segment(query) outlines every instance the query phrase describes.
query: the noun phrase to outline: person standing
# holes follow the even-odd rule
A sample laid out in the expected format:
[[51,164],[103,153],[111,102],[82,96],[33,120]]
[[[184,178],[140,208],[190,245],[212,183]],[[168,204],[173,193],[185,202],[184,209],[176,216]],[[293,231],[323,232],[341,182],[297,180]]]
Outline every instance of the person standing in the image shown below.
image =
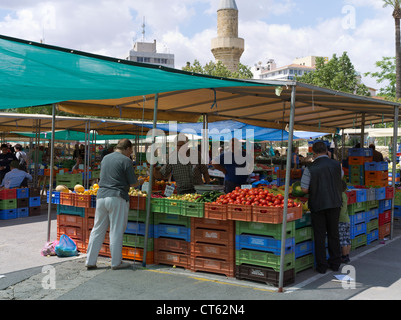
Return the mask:
[[348,206],[348,198],[346,193],[347,187],[346,181],[342,180],[343,191],[342,194],[342,205],[340,213],[339,222],[339,233],[341,249],[342,253],[341,262],[346,264],[350,262],[349,254],[351,250],[350,227],[350,220],[349,215],[347,210]]
[[27,171],[27,166],[28,158],[26,153],[22,150],[22,146],[20,144],[16,144],[14,147],[16,151],[15,155],[18,161],[19,161],[20,169],[20,170]]
[[[314,160],[311,166],[305,168],[301,181],[301,187],[304,193],[309,193],[309,198],[308,202],[311,213],[315,249],[316,271],[320,273],[325,273],[328,267],[334,271],[338,271],[341,261],[341,250],[339,236],[339,218],[342,205],[342,172],[340,163],[328,157],[326,144],[322,142],[316,142],[312,148],[314,156]],[[326,261],[326,250],[325,246],[326,232],[327,233],[329,257]]]
[[383,162],[384,160],[383,154],[381,152],[377,151],[374,144],[370,144],[369,146],[370,150],[371,148],[373,152],[373,162]]
[[1,182],[6,174],[7,173],[10,171],[10,164],[13,160],[17,160],[17,159],[13,153],[11,153],[9,149],[7,144],[3,144],[1,145],[0,164],[0,182]]
[[104,157],[101,164],[99,187],[97,194],[97,199],[94,226],[91,232],[88,245],[86,264],[87,269],[91,269],[96,268],[97,258],[105,237],[106,231],[110,226],[110,239],[111,267],[113,270],[127,268],[132,265],[122,261],[122,257],[123,235],[127,227],[129,206],[129,188],[138,186],[140,182],[135,175],[132,161],[129,158],[133,151],[133,147],[131,141],[127,139],[122,139],[118,143],[114,152]]

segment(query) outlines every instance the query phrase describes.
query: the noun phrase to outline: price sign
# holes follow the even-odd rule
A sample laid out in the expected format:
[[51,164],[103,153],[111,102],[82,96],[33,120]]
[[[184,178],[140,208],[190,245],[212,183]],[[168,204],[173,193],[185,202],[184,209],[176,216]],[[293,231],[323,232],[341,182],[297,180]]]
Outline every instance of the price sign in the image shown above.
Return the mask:
[[165,189],[164,194],[166,197],[170,197],[174,192],[175,188],[175,185],[167,185]]
[[142,191],[148,192],[149,184],[149,182],[147,181],[143,183],[141,188],[141,192]]
[[252,189],[252,185],[241,185],[241,189]]

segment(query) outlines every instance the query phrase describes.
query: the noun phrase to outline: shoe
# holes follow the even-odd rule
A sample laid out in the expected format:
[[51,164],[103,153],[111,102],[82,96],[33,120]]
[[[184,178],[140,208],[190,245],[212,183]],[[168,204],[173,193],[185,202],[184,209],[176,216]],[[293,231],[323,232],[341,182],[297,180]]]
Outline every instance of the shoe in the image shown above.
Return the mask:
[[349,255],[345,255],[347,256],[342,256],[341,258],[341,262],[344,264],[348,264],[350,261]]
[[339,266],[335,265],[329,265],[329,267],[331,270],[336,272],[339,271]]
[[316,272],[317,272],[321,274],[325,274],[327,270],[326,268],[322,267],[316,267]]
[[112,267],[114,266],[111,267],[112,270],[116,270],[130,268],[132,265],[130,263],[126,262],[121,262],[120,265],[116,266]]
[[97,266],[95,265],[86,265],[84,266],[88,269],[86,270],[92,270],[97,269]]

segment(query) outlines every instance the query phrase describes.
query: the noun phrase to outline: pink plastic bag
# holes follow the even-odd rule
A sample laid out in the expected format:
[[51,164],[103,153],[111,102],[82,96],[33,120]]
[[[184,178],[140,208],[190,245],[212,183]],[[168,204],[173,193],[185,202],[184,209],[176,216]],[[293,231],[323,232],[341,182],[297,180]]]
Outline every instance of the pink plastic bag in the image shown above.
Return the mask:
[[44,256],[55,256],[56,254],[55,250],[55,246],[60,242],[56,240],[52,242],[47,242],[41,251],[41,255]]

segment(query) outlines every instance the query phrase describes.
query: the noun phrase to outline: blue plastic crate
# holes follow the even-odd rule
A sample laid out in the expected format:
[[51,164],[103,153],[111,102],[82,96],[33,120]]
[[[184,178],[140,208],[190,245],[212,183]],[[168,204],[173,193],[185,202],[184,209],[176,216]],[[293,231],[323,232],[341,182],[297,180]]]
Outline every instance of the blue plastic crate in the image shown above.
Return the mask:
[[388,210],[391,210],[392,204],[392,200],[390,199],[386,199],[384,200],[379,200],[379,213],[381,213]]
[[295,245],[295,259],[313,253],[313,242],[312,240],[308,240],[303,242],[302,242]]
[[5,210],[0,210],[0,220],[5,220],[16,219],[17,217],[17,209],[3,209]]
[[[256,250],[274,253],[276,255],[280,255],[281,251],[281,240],[277,240],[271,237],[255,235],[240,234],[242,235],[236,235],[235,239],[236,245],[236,250],[247,249]],[[287,238],[285,244],[285,254],[289,254],[294,252],[295,242],[295,238]]]
[[351,226],[353,226],[355,225],[363,222],[364,224],[366,221],[366,212],[361,212],[357,213],[353,214],[355,215],[350,215],[349,218],[350,218],[350,222]]
[[[126,234],[133,234],[145,236],[146,230],[146,223],[128,221],[126,230],[125,231]],[[153,238],[154,232],[154,226],[149,224],[148,237]]]
[[41,205],[41,202],[40,197],[30,197],[29,200],[29,207],[36,207]]
[[386,187],[382,187],[380,188],[376,188],[376,200],[382,200],[386,198]]
[[[52,192],[52,196],[51,203],[54,204],[60,204],[60,192],[56,191],[54,191]],[[47,203],[49,203],[49,198],[50,194],[51,193],[47,192]]]
[[366,212],[366,222],[368,222],[374,219],[378,219],[379,217],[379,209],[377,208],[375,209],[371,209],[371,210]]
[[29,215],[29,207],[24,207],[26,208],[19,208],[15,209],[17,210],[17,218],[21,218],[28,217]]
[[394,206],[394,217],[401,217],[401,206]]
[[354,225],[351,224],[350,229],[350,238],[353,239],[357,236],[362,234],[366,234],[367,229],[366,228],[366,223],[364,222],[362,223],[361,223]]
[[17,199],[25,198],[29,198],[29,188],[16,188],[16,193]]
[[367,235],[367,244],[369,244],[374,241],[379,239],[379,233],[378,229],[374,229],[376,230],[373,230],[369,233]]
[[367,200],[367,194],[366,189],[354,189],[356,192],[356,202],[366,202]]
[[353,157],[369,157],[373,156],[373,150],[369,148],[350,148],[348,152],[348,156]]
[[184,226],[173,225],[161,224],[157,224],[159,225],[154,225],[154,236],[155,238],[166,237],[171,238],[182,239],[188,242],[192,241],[191,240],[191,229]]
[[386,162],[366,162],[364,165],[365,171],[388,171],[388,163]]

